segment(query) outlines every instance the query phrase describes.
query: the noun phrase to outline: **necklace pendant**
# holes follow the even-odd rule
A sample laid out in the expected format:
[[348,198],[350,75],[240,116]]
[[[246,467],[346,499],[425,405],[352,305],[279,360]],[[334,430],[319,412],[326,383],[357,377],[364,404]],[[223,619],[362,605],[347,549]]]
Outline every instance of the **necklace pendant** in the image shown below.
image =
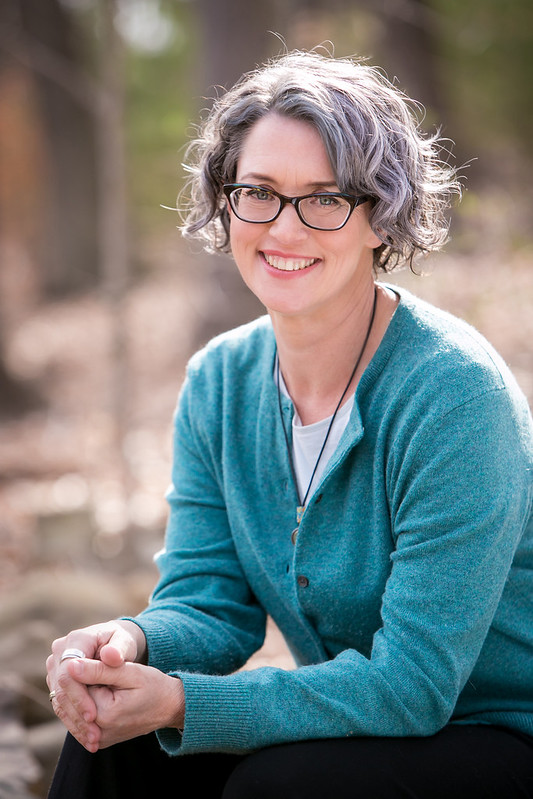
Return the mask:
[[297,524],[299,525],[303,516],[303,514],[305,510],[305,505],[300,505],[302,506],[297,506],[296,513]]

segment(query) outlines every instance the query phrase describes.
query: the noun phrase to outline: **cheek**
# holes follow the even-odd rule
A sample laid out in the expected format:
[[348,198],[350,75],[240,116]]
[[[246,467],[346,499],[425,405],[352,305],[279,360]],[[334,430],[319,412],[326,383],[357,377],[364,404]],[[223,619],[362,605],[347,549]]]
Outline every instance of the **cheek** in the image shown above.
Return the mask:
[[231,248],[233,252],[242,250],[253,245],[257,239],[257,233],[254,227],[256,226],[241,221],[233,215],[231,218],[231,222],[229,231]]
[[233,219],[230,228],[230,245],[232,257],[241,273],[246,261],[247,245],[244,237],[239,229],[238,220]]

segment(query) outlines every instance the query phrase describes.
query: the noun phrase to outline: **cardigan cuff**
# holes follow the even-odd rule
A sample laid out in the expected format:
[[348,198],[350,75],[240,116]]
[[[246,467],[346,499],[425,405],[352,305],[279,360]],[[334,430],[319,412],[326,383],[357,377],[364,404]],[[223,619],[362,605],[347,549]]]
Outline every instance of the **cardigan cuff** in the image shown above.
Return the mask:
[[185,696],[185,723],[182,736],[177,730],[162,730],[158,732],[159,740],[164,750],[170,755],[195,753],[213,751],[229,753],[243,753],[255,748],[249,744],[254,739],[253,730],[253,712],[249,678],[245,672],[224,676],[215,676],[182,672],[171,674],[182,680]]

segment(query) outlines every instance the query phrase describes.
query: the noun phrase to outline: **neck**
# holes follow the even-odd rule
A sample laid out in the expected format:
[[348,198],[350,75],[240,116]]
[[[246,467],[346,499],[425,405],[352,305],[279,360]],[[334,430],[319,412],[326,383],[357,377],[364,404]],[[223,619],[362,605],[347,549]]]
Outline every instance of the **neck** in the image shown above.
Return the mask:
[[372,330],[365,344],[372,317],[375,287],[371,278],[365,289],[358,294],[357,302],[352,303],[343,315],[336,314],[334,318],[322,318],[281,317],[275,314],[271,314],[277,342],[280,367],[286,385],[303,424],[310,424],[332,414],[360,355],[361,359],[344,398],[344,402],[352,395],[359,379],[383,336],[376,333],[382,313],[383,300],[380,289]]

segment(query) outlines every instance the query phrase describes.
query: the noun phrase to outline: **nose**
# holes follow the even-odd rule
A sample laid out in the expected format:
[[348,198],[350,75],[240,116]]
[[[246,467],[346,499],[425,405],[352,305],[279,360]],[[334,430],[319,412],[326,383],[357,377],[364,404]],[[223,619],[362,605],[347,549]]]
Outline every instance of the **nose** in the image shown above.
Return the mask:
[[291,203],[287,203],[282,209],[280,215],[270,224],[271,233],[280,240],[287,241],[292,241],[296,239],[302,239],[306,237],[308,229],[304,224],[299,217],[295,207]]

